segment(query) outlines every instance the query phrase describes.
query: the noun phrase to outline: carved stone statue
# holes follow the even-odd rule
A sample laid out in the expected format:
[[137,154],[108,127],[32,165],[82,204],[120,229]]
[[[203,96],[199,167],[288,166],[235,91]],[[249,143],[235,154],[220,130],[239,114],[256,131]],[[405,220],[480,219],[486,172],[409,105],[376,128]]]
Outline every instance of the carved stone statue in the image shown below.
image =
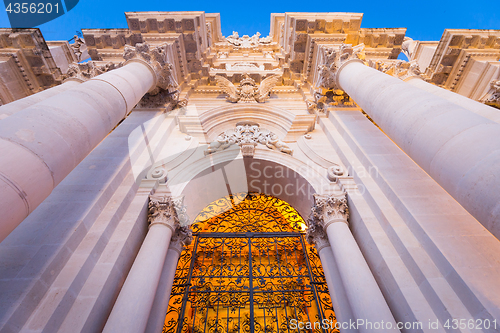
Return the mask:
[[90,61],[85,63],[73,63],[69,65],[68,70],[64,76],[63,75],[64,79],[71,78],[76,78],[85,81],[99,75],[114,69],[122,67],[122,63],[117,64],[110,62],[101,65],[97,64],[93,61]]
[[255,81],[246,73],[241,81],[239,87],[237,87],[231,82],[223,76],[217,75],[215,77],[218,86],[222,88],[227,95],[226,99],[231,102],[264,102],[269,96],[269,94],[274,86],[281,80],[281,76],[276,74],[268,77],[262,81],[258,88]]
[[84,40],[76,35],[74,37],[74,43],[70,45],[74,53],[77,58],[77,62],[80,62],[82,59],[82,54],[86,51],[87,47]]
[[266,129],[260,129],[259,125],[254,123],[238,123],[235,129],[231,129],[224,132],[219,135],[214,142],[210,143],[210,144],[205,152],[205,155],[224,150],[233,144],[238,144],[241,148],[244,144],[247,149],[251,145],[261,144],[271,149],[292,155],[294,151],[275,134]]

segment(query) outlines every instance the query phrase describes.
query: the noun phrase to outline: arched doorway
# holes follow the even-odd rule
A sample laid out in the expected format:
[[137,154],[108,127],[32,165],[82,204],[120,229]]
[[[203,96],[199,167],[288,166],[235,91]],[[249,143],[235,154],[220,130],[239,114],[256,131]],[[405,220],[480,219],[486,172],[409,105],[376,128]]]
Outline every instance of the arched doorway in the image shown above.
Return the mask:
[[335,316],[322,267],[316,249],[305,241],[306,224],[298,212],[285,201],[269,195],[253,193],[242,193],[227,196],[213,202],[200,212],[192,226],[194,242],[182,252],[179,260],[163,331],[170,333],[193,332],[290,332],[300,327],[313,332],[335,332]]

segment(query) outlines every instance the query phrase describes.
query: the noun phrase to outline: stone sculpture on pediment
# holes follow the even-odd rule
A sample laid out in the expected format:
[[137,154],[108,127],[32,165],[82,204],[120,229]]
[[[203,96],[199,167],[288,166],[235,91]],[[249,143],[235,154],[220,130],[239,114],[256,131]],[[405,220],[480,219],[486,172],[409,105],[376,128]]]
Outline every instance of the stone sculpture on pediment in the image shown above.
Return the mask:
[[112,70],[118,68],[122,67],[123,63],[118,63],[118,64],[110,62],[101,65],[97,64],[93,61],[91,61],[84,63],[74,63],[70,64],[66,73],[63,77],[65,79],[70,78],[74,78],[79,79],[85,81],[92,78],[96,76]]
[[374,61],[370,60],[368,63],[369,66],[380,71],[398,78],[402,80],[405,80],[413,76],[420,77],[421,73],[418,63],[415,61],[406,61],[400,60],[388,62],[385,62],[381,60]]
[[281,79],[281,75],[272,75],[263,80],[258,87],[256,83],[248,74],[245,74],[243,79],[240,81],[240,85],[237,87],[231,82],[223,76],[218,75],[214,76],[218,86],[222,88],[227,95],[226,99],[230,102],[236,103],[237,102],[257,102],[261,103],[268,99],[272,89]]
[[274,133],[266,129],[261,129],[259,125],[255,123],[238,123],[234,129],[227,130],[219,135],[209,146],[205,152],[206,155],[227,149],[231,145],[236,144],[242,147],[247,147],[250,145],[254,146],[258,144],[265,145],[268,149],[276,150],[291,155],[293,154],[293,150]]
[[234,31],[233,30],[233,34],[225,38],[228,43],[238,47],[247,48],[253,48],[258,46],[272,43],[272,38],[271,36],[260,38],[261,34],[258,32],[252,36],[245,35],[240,38],[238,32]]
[[72,44],[70,44],[70,46],[77,59],[77,62],[80,62],[82,60],[82,56],[85,51],[86,51],[87,47],[84,40],[76,35],[74,37],[74,43]]

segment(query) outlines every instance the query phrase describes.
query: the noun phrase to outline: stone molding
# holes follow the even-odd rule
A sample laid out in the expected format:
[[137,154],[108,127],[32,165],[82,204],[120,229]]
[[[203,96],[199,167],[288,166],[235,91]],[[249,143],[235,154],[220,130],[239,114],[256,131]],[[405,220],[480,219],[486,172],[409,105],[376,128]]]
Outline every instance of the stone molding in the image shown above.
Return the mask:
[[413,61],[405,61],[401,60],[391,61],[383,61],[379,60],[375,61],[370,60],[368,64],[371,67],[382,72],[400,79],[406,81],[412,78],[418,78],[422,79],[421,72],[418,64],[415,60]]
[[309,225],[313,225],[322,226],[325,231],[326,231],[329,225],[338,222],[343,222],[348,224],[349,211],[347,201],[347,196],[345,193],[341,195],[334,195],[314,194],[315,205],[312,207],[310,216],[308,222]]
[[252,148],[259,144],[265,145],[268,149],[276,150],[291,155],[293,154],[293,150],[274,133],[266,129],[261,129],[257,123],[241,122],[243,123],[238,123],[234,129],[227,130],[219,135],[216,140],[211,143],[210,144],[205,152],[205,155],[224,150],[233,144],[237,144],[242,147],[244,156],[253,157],[254,150]]
[[165,90],[169,92],[173,92],[178,89],[178,84],[173,76],[173,72],[174,66],[166,60],[167,49],[167,45],[163,44],[158,46],[151,46],[147,43],[137,43],[134,47],[129,45],[125,45],[124,50],[123,57],[126,61],[125,63],[134,61],[138,61],[147,65],[155,75],[156,81],[155,87],[150,90],[149,94],[154,95],[158,94],[160,91]]
[[74,63],[70,65],[67,72],[64,76],[65,80],[76,80],[82,82],[86,81],[99,75],[118,68],[122,67],[123,63],[119,63],[117,64],[110,62],[103,64],[98,64],[94,61],[90,61],[85,63]]
[[347,63],[354,61],[364,63],[364,44],[360,44],[354,47],[350,44],[341,44],[340,47],[334,47],[320,46],[323,52],[322,55],[322,64],[318,65],[318,78],[315,86],[328,89],[341,89],[341,88],[338,82],[338,74]]

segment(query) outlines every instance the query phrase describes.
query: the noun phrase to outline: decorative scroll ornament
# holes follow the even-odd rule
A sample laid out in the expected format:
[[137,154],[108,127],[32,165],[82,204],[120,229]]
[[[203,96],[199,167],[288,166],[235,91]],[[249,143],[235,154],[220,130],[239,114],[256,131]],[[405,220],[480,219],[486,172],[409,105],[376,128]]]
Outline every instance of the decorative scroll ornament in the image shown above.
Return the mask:
[[261,34],[258,32],[251,37],[247,35],[240,37],[239,36],[238,32],[234,31],[233,30],[233,34],[225,38],[228,43],[238,47],[245,48],[253,48],[263,44],[270,44],[272,41],[272,37],[268,36],[269,37],[260,38]]
[[172,229],[172,232],[175,232],[175,228],[179,226],[179,220],[176,213],[175,206],[174,202],[170,196],[165,195],[163,196],[150,196],[148,207],[149,208],[148,215],[148,219],[149,225],[155,224],[157,223],[166,225]]
[[311,211],[308,223],[311,226],[322,226],[325,231],[329,225],[336,222],[342,222],[349,223],[347,222],[349,215],[346,193],[340,196],[330,195],[314,194],[314,198],[315,204]]
[[485,104],[498,108],[500,108],[500,80],[492,80],[490,83],[490,87],[491,87],[490,91],[484,101]]
[[328,47],[322,46],[323,51],[321,65],[318,66],[318,79],[316,83],[316,86],[328,89],[340,89],[338,82],[337,73],[343,64],[350,60],[358,59],[362,61],[365,59],[364,48],[364,44],[360,44],[354,47],[350,44],[341,44],[340,47]]
[[85,81],[99,75],[114,69],[122,67],[122,63],[114,64],[116,63],[109,62],[105,64],[99,65],[92,61],[84,63],[74,63],[70,64],[67,72],[64,76],[65,79],[70,78],[74,78],[79,79]]
[[149,64],[156,74],[157,86],[154,90],[149,92],[150,95],[157,95],[161,90],[165,90],[171,93],[177,90],[178,84],[173,76],[173,65],[167,62],[167,48],[166,44],[154,47],[151,46],[147,43],[137,43],[135,47],[129,45],[125,45],[124,50],[124,54],[123,56],[125,60],[139,59]]
[[411,77],[421,77],[421,72],[418,63],[415,61],[409,61],[411,62],[401,60],[386,62],[380,60],[374,61],[370,60],[368,65],[371,67],[387,74],[403,80],[403,81]]
[[249,145],[255,145],[260,144],[264,145],[270,149],[276,150],[288,154],[292,155],[293,151],[288,145],[279,139],[277,135],[266,129],[260,129],[258,124],[254,123],[238,123],[235,129],[231,129],[224,132],[219,135],[214,142],[211,143],[205,153],[206,155],[215,152],[224,150],[233,144],[237,144],[241,147],[247,150]]
[[229,96],[225,98],[229,101],[234,103],[239,102],[263,102],[268,98],[273,87],[280,81],[281,77],[280,75],[271,75],[262,81],[258,88],[255,81],[246,73],[241,81],[239,87],[236,86],[223,76],[217,75],[215,77],[218,86],[222,88],[224,92]]

